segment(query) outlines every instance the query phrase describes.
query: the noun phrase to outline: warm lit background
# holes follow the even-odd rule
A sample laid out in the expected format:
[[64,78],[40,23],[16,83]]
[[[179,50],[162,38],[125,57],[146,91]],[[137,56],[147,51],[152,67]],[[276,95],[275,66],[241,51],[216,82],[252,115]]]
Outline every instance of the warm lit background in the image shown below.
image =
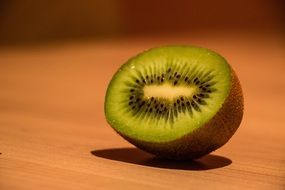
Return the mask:
[[27,42],[37,42],[50,40],[93,39],[112,37],[125,37],[131,35],[143,35],[183,33],[190,34],[193,32],[200,32],[210,34],[224,32],[224,33],[241,31],[246,32],[262,33],[271,31],[276,32],[281,32],[284,28],[285,3],[281,0],[253,0],[249,1],[245,0],[233,1],[224,0],[208,1],[195,1],[187,0],[167,1],[159,0],[155,1],[151,0],[138,1],[128,0],[84,0],[80,1],[72,0],[51,1],[47,0],[36,1],[32,0],[21,1],[17,0],[1,0],[0,5],[0,42],[4,43]]
[[[79,1],[71,0],[0,0],[0,190],[23,189],[137,189],[188,189],[192,188],[207,189],[267,189],[272,190],[285,188],[285,74],[285,3],[281,0],[195,0],[178,0],[174,1],[162,0],[83,0]],[[122,63],[143,50],[166,44],[190,44],[213,49],[225,57],[235,70],[241,82],[245,100],[245,109],[243,121],[238,131],[224,147],[195,162],[174,162],[156,159],[152,156],[135,148],[116,134],[106,122],[104,116],[104,98],[107,86],[112,76]]]

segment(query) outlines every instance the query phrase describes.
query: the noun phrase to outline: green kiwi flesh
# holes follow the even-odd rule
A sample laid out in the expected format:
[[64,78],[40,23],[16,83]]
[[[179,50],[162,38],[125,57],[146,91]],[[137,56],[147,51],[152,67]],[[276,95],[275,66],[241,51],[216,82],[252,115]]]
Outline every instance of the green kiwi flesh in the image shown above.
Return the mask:
[[148,152],[158,156],[173,159],[196,159],[215,150],[225,144],[232,136],[239,126],[242,119],[243,111],[243,97],[239,81],[233,70],[224,58],[218,54],[208,49],[189,46],[166,46],[148,50],[132,58],[119,69],[113,77],[108,87],[105,99],[105,111],[106,119],[113,129],[128,141],[138,147]]

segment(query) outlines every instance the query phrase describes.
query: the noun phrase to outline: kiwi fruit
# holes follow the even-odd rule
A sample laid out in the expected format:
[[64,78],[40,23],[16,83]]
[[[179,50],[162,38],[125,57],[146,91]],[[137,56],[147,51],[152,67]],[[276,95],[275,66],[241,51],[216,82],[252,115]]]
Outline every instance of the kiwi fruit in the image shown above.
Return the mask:
[[120,68],[113,77],[108,87],[105,99],[105,115],[108,122],[116,132],[117,132],[125,139],[134,145],[143,150],[161,157],[179,160],[196,159],[205,155],[215,150],[225,144],[232,136],[240,125],[243,114],[243,97],[240,83],[234,71],[224,58],[218,54],[208,49],[190,46],[165,46],[148,50],[130,59],[124,64]]

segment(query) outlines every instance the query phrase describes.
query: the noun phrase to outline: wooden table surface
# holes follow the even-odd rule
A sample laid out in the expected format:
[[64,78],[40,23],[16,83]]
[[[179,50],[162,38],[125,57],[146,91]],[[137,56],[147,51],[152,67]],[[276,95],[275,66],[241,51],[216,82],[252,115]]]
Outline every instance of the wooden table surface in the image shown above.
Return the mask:
[[[285,48],[283,35],[241,35],[237,34],[219,35],[208,35],[198,34],[184,37],[136,38],[82,42],[70,42],[41,45],[34,45],[27,47],[0,47],[0,190],[28,189],[167,189],[285,189]],[[165,44],[194,44],[215,50],[227,58],[237,72],[243,87],[245,102],[245,112],[243,121],[238,131],[226,145],[213,153],[195,162],[174,162],[158,159],[133,147],[114,132],[105,121],[103,109],[104,97],[108,83],[113,74],[120,65],[130,57],[145,49]]]

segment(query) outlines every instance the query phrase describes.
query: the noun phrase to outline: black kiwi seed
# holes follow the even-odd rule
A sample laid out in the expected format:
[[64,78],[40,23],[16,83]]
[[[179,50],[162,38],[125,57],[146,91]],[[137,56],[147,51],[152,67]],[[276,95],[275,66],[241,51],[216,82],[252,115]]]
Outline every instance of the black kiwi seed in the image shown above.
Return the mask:
[[193,106],[195,110],[199,110],[199,106],[193,101],[191,101],[191,105]]
[[[182,76],[179,72],[170,70],[172,68],[168,68],[166,75],[166,80],[174,79],[172,82],[173,85],[178,85],[180,79],[184,80],[188,84],[195,83],[200,90],[200,93],[192,96],[193,100],[186,98],[182,96],[178,97],[172,104],[173,107],[168,108],[166,104],[165,100],[158,98],[160,99],[154,97],[150,97],[146,99],[142,98],[141,93],[134,86],[130,91],[131,93],[129,99],[129,103],[130,107],[134,110],[135,114],[140,114],[140,111],[146,112],[146,114],[155,113],[155,117],[165,117],[166,121],[171,121],[176,117],[178,113],[183,112],[187,110],[191,111],[191,107],[198,111],[201,111],[199,105],[204,105],[207,103],[202,99],[205,97],[209,97],[208,92],[211,90],[208,87],[212,86],[203,81],[199,81],[199,77],[195,77],[194,80],[186,76]],[[165,81],[165,73],[158,75],[154,74],[145,76],[135,80],[136,83],[142,86],[146,84],[161,83]],[[169,73],[173,72],[173,74]]]

